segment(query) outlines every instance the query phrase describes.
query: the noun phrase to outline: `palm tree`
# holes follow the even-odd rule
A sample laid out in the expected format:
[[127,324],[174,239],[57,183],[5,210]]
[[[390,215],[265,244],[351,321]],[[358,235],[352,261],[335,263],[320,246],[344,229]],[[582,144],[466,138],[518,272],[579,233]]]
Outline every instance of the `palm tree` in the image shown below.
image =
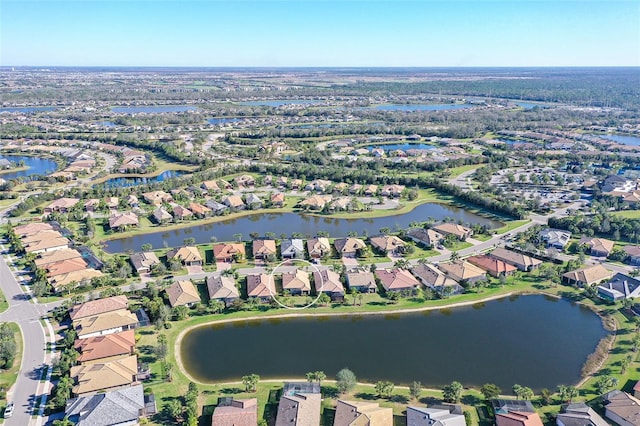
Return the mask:
[[459,260],[460,260],[460,256],[458,252],[457,251],[453,251],[452,253],[451,251],[450,260],[451,262],[455,262]]

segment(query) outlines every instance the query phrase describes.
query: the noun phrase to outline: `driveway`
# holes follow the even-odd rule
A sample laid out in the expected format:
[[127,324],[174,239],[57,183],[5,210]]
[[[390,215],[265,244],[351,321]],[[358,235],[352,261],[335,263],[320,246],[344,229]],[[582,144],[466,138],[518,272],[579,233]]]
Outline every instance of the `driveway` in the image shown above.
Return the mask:
[[201,274],[204,272],[202,266],[198,265],[191,265],[193,266],[187,266],[186,268],[189,276],[190,275]]
[[344,266],[348,268],[351,267],[357,267],[359,264],[356,258],[344,257],[341,258],[341,259]]

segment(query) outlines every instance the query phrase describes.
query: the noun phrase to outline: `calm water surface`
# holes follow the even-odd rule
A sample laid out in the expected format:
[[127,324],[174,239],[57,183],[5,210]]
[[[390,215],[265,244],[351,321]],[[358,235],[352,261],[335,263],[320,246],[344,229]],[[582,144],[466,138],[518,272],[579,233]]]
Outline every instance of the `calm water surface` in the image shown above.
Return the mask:
[[413,222],[423,222],[431,218],[438,220],[449,218],[459,219],[464,223],[481,224],[494,228],[502,226],[500,222],[477,215],[460,208],[433,203],[424,203],[406,214],[367,219],[342,219],[304,215],[293,213],[258,213],[242,217],[209,224],[196,225],[186,228],[168,231],[164,231],[111,240],[106,242],[105,250],[110,253],[124,252],[130,249],[136,251],[141,249],[142,244],[151,243],[154,248],[182,246],[185,238],[194,237],[197,243],[209,243],[214,236],[217,241],[235,241],[237,234],[241,234],[244,239],[248,239],[250,233],[256,232],[263,237],[268,232],[274,232],[278,238],[282,234],[290,236],[294,233],[300,233],[304,235],[315,236],[319,231],[328,232],[332,238],[346,236],[351,232],[356,232],[360,235],[364,235],[366,231],[370,236],[379,233],[381,228],[389,228],[393,230],[407,228]]
[[164,106],[128,106],[112,107],[111,110],[116,113],[125,113],[129,114],[140,113],[159,113],[180,112],[193,111],[197,110],[197,107],[190,106],[170,105]]
[[365,147],[370,150],[376,148],[380,148],[386,151],[394,151],[399,150],[406,151],[411,149],[424,150],[431,150],[437,148],[434,146],[421,143],[405,143],[401,144],[392,144],[372,145]]
[[634,146],[640,146],[640,137],[630,136],[616,135],[612,135],[606,134],[608,135],[599,135],[599,137],[617,142],[617,143]]
[[0,108],[0,113],[31,113],[51,111],[58,109],[57,107],[48,107],[44,106],[42,107],[6,107]]
[[111,188],[116,187],[127,187],[134,186],[147,183],[151,183],[160,182],[170,178],[181,176],[185,172],[171,170],[167,170],[158,175],[154,177],[123,177],[113,178],[99,184],[96,184],[96,186],[103,186]]
[[475,105],[467,104],[390,104],[388,105],[380,105],[373,108],[385,111],[430,111],[451,110],[471,108]]
[[58,164],[51,159],[28,156],[2,155],[0,158],[4,158],[16,164],[23,160],[24,164],[28,169],[19,171],[4,173],[0,174],[0,177],[6,180],[15,179],[19,177],[28,177],[36,175],[46,175],[55,172],[58,168]]
[[256,101],[252,101],[238,102],[239,105],[250,106],[262,106],[277,107],[285,105],[298,104],[302,105],[313,104],[317,104],[325,102],[321,100],[310,100],[292,99],[290,100],[274,100]]
[[196,379],[209,382],[238,380],[243,374],[256,373],[264,379],[284,377],[303,377],[307,371],[323,370],[330,379],[342,368],[349,367],[361,381],[372,382],[383,380],[405,385],[418,380],[425,386],[438,388],[457,379],[466,386],[479,386],[488,382],[497,384],[507,394],[515,383],[539,390],[543,388],[555,389],[558,384],[574,384],[579,380],[581,368],[587,357],[606,334],[599,317],[587,309],[568,302],[539,295],[507,298],[467,307],[410,314],[299,318],[249,321],[200,327],[186,334],[180,350],[185,369]]

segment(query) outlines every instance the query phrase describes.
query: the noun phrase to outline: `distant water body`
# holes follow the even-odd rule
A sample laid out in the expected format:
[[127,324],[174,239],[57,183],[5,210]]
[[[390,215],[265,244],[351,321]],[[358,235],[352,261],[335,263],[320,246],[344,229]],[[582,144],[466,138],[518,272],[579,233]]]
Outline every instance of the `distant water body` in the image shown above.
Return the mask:
[[31,113],[51,111],[58,109],[57,107],[53,107],[45,106],[47,107],[8,107],[0,108],[0,113]]
[[128,114],[143,113],[151,114],[152,113],[175,113],[182,112],[193,111],[197,110],[197,107],[190,106],[170,105],[164,106],[128,106],[112,107],[111,110],[115,113],[124,113]]

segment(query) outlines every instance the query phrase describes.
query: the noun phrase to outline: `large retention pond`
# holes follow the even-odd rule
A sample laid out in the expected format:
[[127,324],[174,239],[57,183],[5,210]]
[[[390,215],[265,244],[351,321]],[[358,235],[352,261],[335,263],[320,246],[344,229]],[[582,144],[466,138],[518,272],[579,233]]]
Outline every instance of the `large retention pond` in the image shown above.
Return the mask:
[[20,177],[25,178],[36,175],[45,176],[54,172],[58,169],[58,165],[53,159],[28,156],[2,155],[0,157],[8,160],[17,164],[21,162],[27,167],[27,169],[16,171],[10,171],[0,174],[0,178],[7,180],[15,179]]
[[328,232],[331,237],[344,237],[355,231],[360,237],[366,233],[374,235],[379,233],[381,228],[388,228],[392,231],[409,227],[412,222],[423,222],[431,218],[438,220],[449,218],[460,220],[465,223],[486,225],[493,228],[502,226],[500,222],[474,214],[461,208],[434,203],[425,203],[404,214],[366,219],[342,219],[327,217],[305,215],[294,213],[259,213],[209,224],[196,225],[186,228],[168,231],[163,231],[111,240],[106,242],[105,250],[110,253],[126,252],[128,250],[140,251],[142,244],[151,243],[153,248],[182,246],[185,238],[193,237],[198,244],[212,242],[212,237],[217,241],[234,241],[240,233],[242,239],[249,239],[249,235],[255,232],[262,236],[271,231],[279,238],[284,233],[288,238],[295,232],[303,235],[316,236],[318,232]]
[[472,306],[436,311],[407,314],[269,319],[202,326],[187,333],[182,340],[180,351],[183,364],[188,373],[198,381],[209,382],[235,381],[244,375],[255,373],[263,378],[304,377],[306,372],[322,370],[332,379],[341,368],[349,367],[361,381],[372,382],[383,380],[405,385],[418,380],[425,386],[438,388],[457,379],[466,386],[480,386],[485,383],[496,383],[506,394],[515,383],[538,390],[544,388],[555,389],[558,384],[574,384],[579,381],[581,368],[587,357],[606,334],[599,317],[586,308],[562,300],[539,295],[506,298]]

